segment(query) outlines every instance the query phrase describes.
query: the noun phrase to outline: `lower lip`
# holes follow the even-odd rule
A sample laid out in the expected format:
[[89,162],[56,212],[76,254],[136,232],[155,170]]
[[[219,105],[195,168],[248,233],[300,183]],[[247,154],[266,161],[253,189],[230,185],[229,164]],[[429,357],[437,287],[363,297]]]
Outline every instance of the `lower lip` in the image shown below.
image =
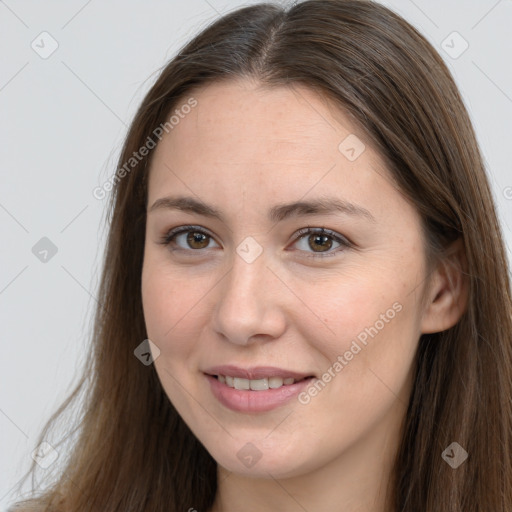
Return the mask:
[[279,388],[259,391],[245,390],[239,390],[232,388],[221,382],[217,378],[210,375],[205,375],[210,384],[211,388],[213,394],[221,404],[234,411],[247,413],[256,412],[263,412],[271,410],[283,405],[297,395],[309,385],[313,378],[308,378],[294,384],[282,386]]

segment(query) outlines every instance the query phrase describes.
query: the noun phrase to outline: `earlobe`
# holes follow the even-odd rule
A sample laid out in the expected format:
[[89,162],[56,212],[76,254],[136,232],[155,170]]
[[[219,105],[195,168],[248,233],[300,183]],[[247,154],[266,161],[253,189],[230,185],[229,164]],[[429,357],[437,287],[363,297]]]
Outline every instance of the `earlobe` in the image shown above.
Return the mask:
[[432,281],[429,298],[423,314],[421,329],[422,334],[441,332],[454,326],[463,314],[467,306],[469,289],[467,275],[467,263],[463,241],[459,238],[450,247],[445,258],[439,264],[437,269],[431,277]]

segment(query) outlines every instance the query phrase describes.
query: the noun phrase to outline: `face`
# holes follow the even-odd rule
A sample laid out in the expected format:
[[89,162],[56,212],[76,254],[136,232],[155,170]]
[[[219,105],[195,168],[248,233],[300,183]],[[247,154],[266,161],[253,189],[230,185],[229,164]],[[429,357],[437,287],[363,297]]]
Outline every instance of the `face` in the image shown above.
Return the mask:
[[425,283],[424,248],[419,215],[398,191],[378,154],[345,114],[307,87],[264,89],[252,82],[239,80],[210,85],[193,95],[198,104],[184,114],[154,150],[148,185],[148,209],[142,283],[142,298],[148,336],[157,348],[154,363],[163,388],[177,411],[221,467],[237,473],[280,478],[295,476],[366,453],[379,453],[396,438],[411,388],[412,363],[421,331],[420,297]]

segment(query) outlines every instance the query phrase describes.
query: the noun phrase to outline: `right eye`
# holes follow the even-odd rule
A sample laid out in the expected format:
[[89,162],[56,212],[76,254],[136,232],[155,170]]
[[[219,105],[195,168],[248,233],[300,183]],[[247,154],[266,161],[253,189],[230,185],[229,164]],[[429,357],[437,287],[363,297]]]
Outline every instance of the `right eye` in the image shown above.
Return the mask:
[[[180,226],[169,231],[162,237],[160,243],[165,246],[170,246],[171,250],[180,250],[196,252],[200,250],[209,248],[209,242],[213,240],[213,237],[208,233],[202,229],[196,226]],[[173,247],[178,243],[178,247]]]

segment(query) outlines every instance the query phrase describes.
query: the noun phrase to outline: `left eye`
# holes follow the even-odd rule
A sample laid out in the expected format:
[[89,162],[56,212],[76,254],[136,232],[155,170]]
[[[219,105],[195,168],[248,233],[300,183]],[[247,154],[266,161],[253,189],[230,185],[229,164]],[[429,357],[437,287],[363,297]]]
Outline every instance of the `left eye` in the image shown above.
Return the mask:
[[320,251],[315,251],[306,257],[322,257],[333,256],[342,250],[330,251],[333,246],[333,241],[338,244],[338,248],[348,248],[353,245],[343,236],[324,228],[306,228],[301,230],[297,233],[299,236],[297,240],[298,243],[303,242],[306,248],[320,247]]
[[[305,228],[298,231],[295,243],[302,243],[305,248],[301,249],[307,253],[307,248],[319,248],[319,251],[314,251],[306,257],[320,257],[333,256],[341,250],[332,251],[333,243],[337,243],[339,247],[334,247],[335,249],[352,247],[352,243],[343,236],[324,228]],[[213,241],[213,236],[201,229],[194,226],[183,226],[172,230],[162,237],[160,243],[167,246],[176,244],[181,238],[188,247],[178,244],[178,248],[173,248],[173,250],[193,250],[193,252],[197,252],[202,249],[207,249],[210,241]]]

